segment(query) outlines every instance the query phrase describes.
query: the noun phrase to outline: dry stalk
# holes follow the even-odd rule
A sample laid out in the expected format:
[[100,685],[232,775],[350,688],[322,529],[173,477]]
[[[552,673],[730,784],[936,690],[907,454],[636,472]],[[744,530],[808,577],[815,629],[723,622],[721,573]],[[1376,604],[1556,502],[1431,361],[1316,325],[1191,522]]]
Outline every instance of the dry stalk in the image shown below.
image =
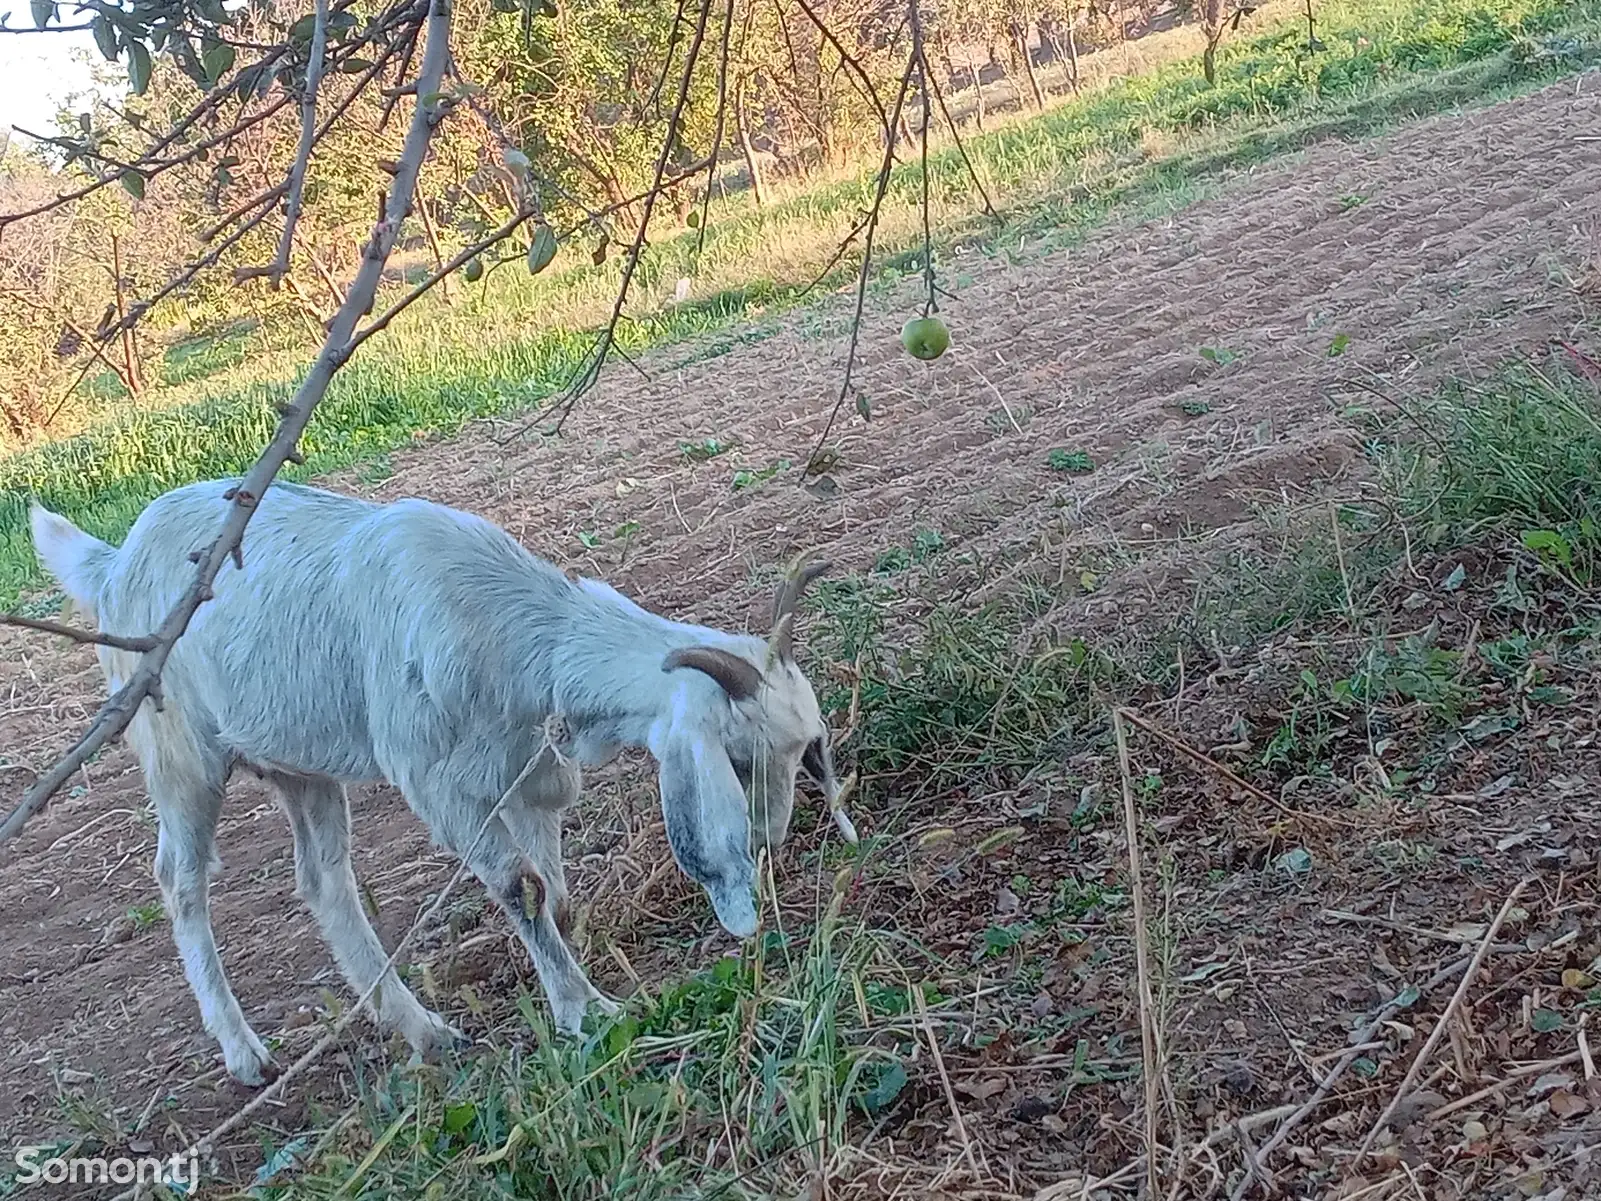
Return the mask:
[[1144,1129],[1147,1195],[1153,1198],[1158,1195],[1159,1175],[1157,1164],[1158,1135],[1159,1067],[1161,1061],[1159,1020],[1151,984],[1146,911],[1141,865],[1140,842],[1128,746],[1123,721],[1124,711],[1113,709],[1113,722],[1119,758],[1131,882],[1138,990],[1140,1007],[1145,1104]]
[[1127,707],[1115,710],[1114,717],[1119,716],[1149,734],[1161,740],[1192,761],[1213,771],[1232,785],[1267,804],[1287,817],[1337,826],[1351,824],[1331,817],[1309,813],[1289,807],[1280,800],[1245,780],[1229,768]]
[[1441,1039],[1451,1024],[1481,966],[1490,952],[1496,935],[1529,881],[1525,879],[1518,883],[1504,901],[1470,961],[1445,1009],[1422,1048],[1414,1058],[1395,1095],[1369,1131],[1350,1166],[1352,1173],[1359,1169],[1379,1133],[1402,1103]]

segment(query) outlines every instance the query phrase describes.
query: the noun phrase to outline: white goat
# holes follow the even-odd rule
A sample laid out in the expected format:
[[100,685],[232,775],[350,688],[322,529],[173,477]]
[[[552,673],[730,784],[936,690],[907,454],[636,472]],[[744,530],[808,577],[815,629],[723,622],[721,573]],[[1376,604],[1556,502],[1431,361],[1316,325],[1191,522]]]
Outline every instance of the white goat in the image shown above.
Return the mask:
[[[834,802],[840,793],[816,697],[794,659],[790,626],[799,592],[826,564],[792,572],[779,587],[769,640],[667,620],[648,612],[598,580],[572,580],[478,516],[412,498],[381,506],[311,488],[277,483],[268,489],[246,533],[242,569],[226,566],[163,670],[163,707],[145,703],[128,729],[160,820],[155,867],[189,983],[232,1076],[259,1085],[271,1062],[226,981],[208,917],[208,876],[217,870],[214,838],[226,780],[238,764],[272,785],[292,825],[298,886],[349,984],[360,993],[379,980],[374,1008],[420,1052],[441,1049],[461,1037],[401,984],[364,912],[351,866],[347,783],[385,779],[394,784],[439,843],[460,854],[507,914],[528,948],[560,1031],[578,1032],[589,1001],[616,1010],[589,982],[567,943],[569,912],[560,848],[560,816],[580,795],[580,764],[604,764],[623,747],[646,747],[656,759],[667,835],[679,866],[706,889],[721,925],[741,938],[754,932],[752,819],[763,843],[776,849],[787,833],[799,768]],[[76,604],[107,632],[142,633],[155,628],[194,578],[190,555],[214,538],[232,480],[183,486],[152,501],[117,549],[37,505],[30,517],[37,554]],[[112,692],[130,675],[138,655],[101,646],[99,656]],[[539,760],[495,819],[488,815],[536,752]],[[568,732],[566,746],[550,748],[542,733],[553,715]],[[530,867],[536,888],[525,909],[524,872]]]

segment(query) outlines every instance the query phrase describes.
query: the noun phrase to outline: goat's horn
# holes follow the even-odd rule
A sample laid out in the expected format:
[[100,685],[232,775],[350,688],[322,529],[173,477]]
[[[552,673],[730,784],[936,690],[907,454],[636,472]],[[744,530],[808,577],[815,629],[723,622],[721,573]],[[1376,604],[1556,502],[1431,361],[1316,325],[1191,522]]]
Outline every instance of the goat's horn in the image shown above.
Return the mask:
[[796,556],[785,573],[775,594],[769,643],[771,653],[784,660],[793,660],[793,618],[795,607],[808,585],[831,568],[832,564],[826,560],[808,564],[812,552],[807,550]]

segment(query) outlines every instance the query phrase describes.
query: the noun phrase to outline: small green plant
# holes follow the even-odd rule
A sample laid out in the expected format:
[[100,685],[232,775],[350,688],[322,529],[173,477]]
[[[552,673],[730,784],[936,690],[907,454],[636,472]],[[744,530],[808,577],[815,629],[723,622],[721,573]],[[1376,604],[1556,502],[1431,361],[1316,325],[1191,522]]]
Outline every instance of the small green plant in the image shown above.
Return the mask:
[[717,457],[732,449],[732,444],[711,436],[693,442],[679,441],[679,449],[684,457],[694,462],[704,462]]
[[588,549],[595,549],[601,544],[601,537],[599,533],[592,531],[578,531],[577,538],[581,545]]
[[790,460],[786,458],[757,470],[742,469],[735,472],[731,485],[735,491],[749,490],[768,481],[791,466]]
[[1335,335],[1330,344],[1327,351],[1327,357],[1334,358],[1342,356],[1349,346],[1351,340],[1349,335],[1343,332]]
[[395,470],[389,454],[380,454],[372,459],[358,465],[356,472],[357,479],[364,485],[373,486],[392,477]]
[[1053,471],[1064,473],[1086,473],[1094,470],[1095,465],[1090,453],[1082,449],[1070,450],[1063,448],[1054,448],[1046,455],[1046,465]]
[[154,926],[164,919],[165,915],[164,904],[160,901],[151,901],[130,907],[127,913],[128,918],[132,921],[136,930],[142,932]]
[[1364,194],[1356,193],[1347,193],[1340,197],[1341,210],[1348,211],[1356,209],[1365,203],[1368,198]]
[[1180,410],[1184,415],[1194,417],[1206,415],[1211,411],[1211,406],[1207,401],[1198,399],[1188,399],[1180,402],[1179,406]]
[[1216,366],[1224,367],[1238,360],[1240,355],[1236,352],[1227,348],[1206,346],[1199,349],[1199,353],[1201,357]]

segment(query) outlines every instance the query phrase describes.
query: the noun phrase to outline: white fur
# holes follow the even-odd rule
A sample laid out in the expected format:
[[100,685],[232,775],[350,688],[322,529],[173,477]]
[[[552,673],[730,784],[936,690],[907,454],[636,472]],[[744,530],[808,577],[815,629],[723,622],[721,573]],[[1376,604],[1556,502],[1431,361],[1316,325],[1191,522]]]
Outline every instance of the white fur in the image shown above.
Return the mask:
[[[624,746],[647,747],[657,760],[666,830],[678,864],[704,887],[723,926],[740,937],[755,930],[750,812],[763,842],[776,848],[786,834],[799,767],[832,795],[837,786],[816,698],[797,665],[758,638],[670,621],[650,613],[599,580],[573,581],[477,516],[414,499],[385,506],[280,482],[269,489],[246,532],[242,570],[226,565],[163,670],[164,707],[144,704],[128,729],[161,821],[156,867],[188,979],[233,1076],[257,1084],[269,1061],[225,979],[210,926],[206,877],[216,869],[214,834],[228,775],[241,764],[272,784],[294,830],[297,884],[348,982],[360,993],[381,975],[377,1011],[421,1052],[448,1043],[454,1032],[400,983],[362,909],[351,865],[346,784],[384,779],[396,785],[439,843],[465,855],[495,804],[536,751],[539,762],[471,852],[468,864],[505,911],[527,946],[561,1031],[577,1032],[589,1001],[612,1007],[589,983],[564,938],[568,903],[560,855],[560,815],[579,798],[581,764],[602,764]],[[38,555],[69,595],[107,631],[133,635],[154,630],[194,577],[189,554],[215,537],[233,480],[180,487],[152,502],[117,549],[35,505],[31,523]],[[761,673],[755,695],[739,697],[706,672],[664,663],[685,647],[709,647],[748,662]],[[104,647],[98,650],[110,687],[118,688],[138,656]],[[571,734],[563,753],[541,747],[546,719],[556,715]],[[524,911],[525,874],[538,885],[537,916]]]

